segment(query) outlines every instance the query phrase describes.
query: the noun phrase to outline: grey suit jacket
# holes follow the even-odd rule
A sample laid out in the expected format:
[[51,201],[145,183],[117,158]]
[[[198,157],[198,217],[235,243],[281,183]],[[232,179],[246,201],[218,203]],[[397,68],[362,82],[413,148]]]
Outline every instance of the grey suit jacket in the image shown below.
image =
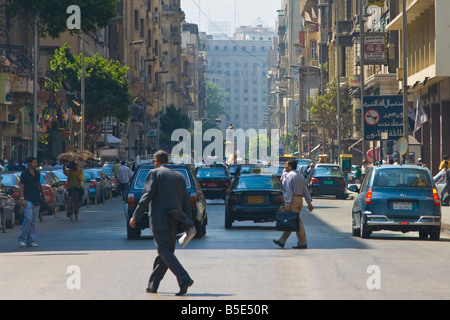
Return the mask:
[[182,174],[162,165],[161,167],[151,170],[148,175],[145,183],[142,196],[134,212],[133,217],[136,221],[140,220],[148,207],[149,211],[149,224],[153,232],[164,231],[169,229],[169,217],[167,211],[173,210],[177,210],[185,213],[188,217],[192,219],[192,215],[184,177]]

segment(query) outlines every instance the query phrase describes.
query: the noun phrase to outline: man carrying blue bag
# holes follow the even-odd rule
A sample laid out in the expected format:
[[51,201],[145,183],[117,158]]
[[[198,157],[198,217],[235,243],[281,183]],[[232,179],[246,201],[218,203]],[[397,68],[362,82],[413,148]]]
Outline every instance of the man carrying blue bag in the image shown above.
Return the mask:
[[[284,192],[285,201],[284,210],[287,212],[296,212],[300,215],[303,205],[303,199],[304,197],[308,205],[308,210],[313,212],[312,198],[307,188],[305,180],[296,170],[297,164],[297,160],[289,160],[285,165],[285,170],[288,172],[282,183]],[[297,246],[294,246],[295,249],[307,249],[307,244],[306,233],[302,221],[299,216],[299,231],[296,232],[298,240]],[[292,231],[284,231],[279,240],[273,240],[274,243],[283,248]]]

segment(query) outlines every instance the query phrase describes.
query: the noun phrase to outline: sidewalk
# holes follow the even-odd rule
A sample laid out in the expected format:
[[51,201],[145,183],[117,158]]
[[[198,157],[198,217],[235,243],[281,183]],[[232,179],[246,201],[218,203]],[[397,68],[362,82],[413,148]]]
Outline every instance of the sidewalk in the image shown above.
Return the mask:
[[442,216],[441,221],[443,231],[444,230],[450,231],[450,206],[441,206],[441,210]]

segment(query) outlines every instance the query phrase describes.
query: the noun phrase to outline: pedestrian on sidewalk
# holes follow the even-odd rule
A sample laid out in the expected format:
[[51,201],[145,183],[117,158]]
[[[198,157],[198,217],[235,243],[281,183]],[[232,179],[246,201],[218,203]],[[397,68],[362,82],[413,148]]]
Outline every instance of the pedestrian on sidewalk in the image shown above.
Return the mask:
[[129,223],[130,227],[135,228],[137,223],[142,217],[147,209],[149,213],[149,222],[158,254],[154,262],[153,269],[148,283],[147,292],[152,293],[156,293],[160,283],[168,268],[172,271],[177,279],[180,290],[176,295],[186,295],[188,288],[194,283],[174,254],[179,223],[168,214],[174,211],[187,216],[192,221],[190,203],[187,192],[185,179],[182,174],[173,170],[166,166],[168,162],[168,154],[164,151],[160,150],[155,153],[153,162],[156,167],[148,173],[144,187],[142,196]]
[[[305,180],[301,174],[297,172],[297,160],[290,160],[285,164],[285,168],[288,173],[282,183],[284,192],[285,201],[284,210],[288,212],[297,212],[299,216],[303,206],[303,197],[307,201],[309,211],[313,211],[312,198],[309,192],[308,192]],[[299,217],[299,230],[296,234],[298,239],[297,246],[294,246],[295,249],[307,249],[307,244],[306,233],[300,216]],[[273,240],[274,243],[283,248],[291,233],[291,232],[285,230],[279,240]]]
[[27,159],[28,169],[22,172],[20,176],[20,180],[19,193],[21,204],[24,208],[24,218],[22,228],[18,238],[19,243],[21,246],[36,247],[36,226],[40,210],[40,204],[44,201],[42,189],[40,181],[40,173],[37,169],[38,165],[36,157],[30,157]]
[[123,201],[125,201],[127,197],[128,187],[131,177],[130,171],[126,164],[125,160],[122,160],[122,164],[117,170],[117,178],[119,182],[119,191],[122,195]]

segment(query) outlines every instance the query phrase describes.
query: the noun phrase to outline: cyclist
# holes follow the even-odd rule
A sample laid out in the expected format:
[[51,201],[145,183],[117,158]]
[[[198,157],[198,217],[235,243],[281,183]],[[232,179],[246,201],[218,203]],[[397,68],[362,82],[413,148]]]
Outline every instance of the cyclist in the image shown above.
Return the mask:
[[[72,208],[70,208],[70,199],[74,197],[76,205],[75,212],[77,212],[78,206],[81,201],[84,190],[83,187],[84,175],[83,171],[79,168],[77,163],[71,162],[68,166],[68,171],[66,168],[66,163],[63,164],[63,171],[67,178],[67,189],[69,193],[69,206],[67,214],[68,217],[71,217]],[[77,219],[77,213],[76,216]]]

